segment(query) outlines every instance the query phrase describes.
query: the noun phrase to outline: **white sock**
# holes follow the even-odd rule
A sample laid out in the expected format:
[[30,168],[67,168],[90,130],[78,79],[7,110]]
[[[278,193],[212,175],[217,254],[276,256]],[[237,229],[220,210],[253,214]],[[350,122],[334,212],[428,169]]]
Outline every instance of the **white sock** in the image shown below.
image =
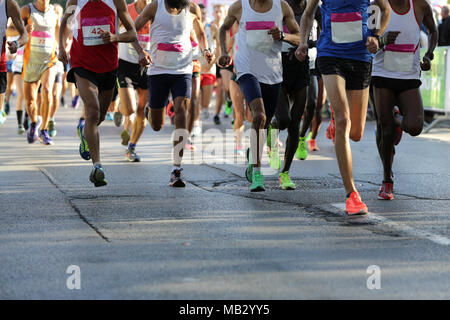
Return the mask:
[[97,162],[93,164],[94,167],[98,166],[102,167],[101,162]]
[[173,167],[172,171],[179,170],[182,168],[179,166],[173,166]]

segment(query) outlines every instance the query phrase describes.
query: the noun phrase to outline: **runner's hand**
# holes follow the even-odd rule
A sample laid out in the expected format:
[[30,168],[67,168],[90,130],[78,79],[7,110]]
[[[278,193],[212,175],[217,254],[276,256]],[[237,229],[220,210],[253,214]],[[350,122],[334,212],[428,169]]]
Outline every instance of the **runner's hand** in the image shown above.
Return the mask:
[[386,46],[387,45],[394,44],[397,38],[400,33],[400,31],[390,31],[383,37],[385,37],[385,41],[384,45]]
[[308,54],[308,44],[306,43],[301,43],[298,47],[295,53],[296,58],[300,61],[304,61],[306,58]]
[[11,54],[15,54],[16,53],[18,49],[17,42],[15,41],[9,41],[8,43],[7,41],[8,47],[8,49]]
[[422,62],[420,64],[421,70],[424,71],[429,71],[431,68],[431,61],[429,57],[427,56],[429,55],[425,55],[423,58]]
[[69,61],[66,50],[64,49],[60,49],[58,53],[58,60],[65,64],[68,64]]
[[218,65],[223,68],[225,68],[231,65],[231,61],[232,61],[230,56],[226,54],[221,56],[218,61]]
[[369,36],[367,39],[366,44],[366,46],[369,52],[373,54],[375,54],[379,49],[379,45],[378,40],[374,37]]
[[203,55],[205,59],[208,63],[209,65],[215,58],[215,57],[213,53],[208,49],[203,51]]
[[276,41],[281,41],[282,35],[282,31],[276,26],[272,28],[268,31],[268,34],[272,35],[273,40]]
[[118,41],[118,36],[115,34],[110,33],[112,32],[106,31],[101,30],[100,32],[100,36],[105,44],[116,42]]
[[26,29],[28,33],[32,33],[34,30],[34,25],[32,24],[28,24],[26,27]]
[[141,51],[143,52],[139,53],[139,64],[142,66],[148,66],[153,63],[153,62],[149,53],[145,51]]

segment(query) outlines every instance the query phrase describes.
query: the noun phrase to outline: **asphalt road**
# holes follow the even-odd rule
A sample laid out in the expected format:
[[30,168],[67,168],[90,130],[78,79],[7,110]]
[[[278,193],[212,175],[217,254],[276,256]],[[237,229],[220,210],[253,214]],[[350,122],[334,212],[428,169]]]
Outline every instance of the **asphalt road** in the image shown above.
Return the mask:
[[[369,121],[362,142],[352,143],[355,176],[359,190],[370,211],[367,217],[347,218],[342,209],[345,197],[331,141],[324,138],[325,124],[318,139],[319,150],[303,161],[295,160],[290,175],[297,184],[296,191],[283,191],[279,189],[276,175],[266,175],[266,193],[251,193],[244,177],[245,159],[227,156],[220,151],[221,134],[231,127],[228,120],[216,127],[211,120],[203,120],[203,128],[220,130],[207,133],[195,152],[186,152],[184,174],[188,184],[185,189],[173,189],[168,186],[171,163],[171,124],[156,134],[148,126],[137,150],[143,158],[142,163],[127,163],[119,137],[121,129],[106,121],[101,127],[102,162],[107,173],[108,187],[96,188],[88,181],[91,165],[78,156],[78,140],[75,129],[80,110],[61,109],[57,115],[58,134],[52,147],[27,143],[25,135],[17,135],[14,109],[0,131],[0,299],[393,299],[450,299],[450,129],[444,126],[415,138],[405,135],[398,148],[394,166],[396,199],[390,202],[376,200],[382,177],[382,169],[374,141],[374,123]],[[66,272],[71,265],[79,266],[81,289],[68,289],[67,280],[74,275]],[[370,265],[380,269],[380,289],[368,289]]]

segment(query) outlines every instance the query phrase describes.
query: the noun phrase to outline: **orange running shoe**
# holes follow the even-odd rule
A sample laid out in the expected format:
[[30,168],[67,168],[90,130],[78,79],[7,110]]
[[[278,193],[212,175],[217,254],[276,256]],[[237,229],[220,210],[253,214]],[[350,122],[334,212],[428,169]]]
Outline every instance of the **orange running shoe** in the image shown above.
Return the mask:
[[394,189],[393,187],[393,183],[385,182],[383,181],[379,192],[378,197],[381,200],[392,200],[394,199],[394,195],[393,193]]
[[363,203],[359,194],[357,191],[355,191],[351,193],[349,198],[347,198],[346,203],[346,211],[349,216],[352,215],[363,215],[368,213],[368,209],[366,205]]
[[319,149],[316,144],[316,140],[315,139],[312,139],[308,140],[308,147],[310,152],[315,151],[319,151]]

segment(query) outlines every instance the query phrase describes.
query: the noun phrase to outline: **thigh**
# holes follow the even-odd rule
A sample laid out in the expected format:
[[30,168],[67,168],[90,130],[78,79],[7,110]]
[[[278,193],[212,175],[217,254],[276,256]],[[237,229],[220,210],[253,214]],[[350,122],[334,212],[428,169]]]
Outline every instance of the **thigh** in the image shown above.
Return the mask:
[[148,89],[139,89],[137,90],[138,94],[138,110],[144,110],[145,107],[148,101],[148,97],[149,93]]
[[421,95],[419,89],[411,89],[398,94],[398,100],[399,108],[403,117],[403,122],[407,124],[407,126],[419,127],[421,128],[423,127],[424,115],[423,104]]
[[280,84],[274,84],[272,85],[260,83],[261,91],[264,104],[264,106],[266,117],[266,121],[267,125],[270,122],[276,111],[281,86],[281,82]]
[[365,127],[367,110],[368,105],[369,91],[368,86],[366,89],[360,90],[347,90],[347,97],[349,105],[350,111],[350,116],[352,131],[363,132]]
[[349,104],[347,98],[346,91],[345,87],[346,85],[345,79],[339,75],[331,74],[329,75],[323,75],[323,82],[328,94],[328,97],[334,111],[335,119],[340,117],[350,119],[350,115]]
[[25,100],[29,102],[32,101],[36,101],[38,92],[38,87],[39,89],[40,82],[39,81],[37,82],[24,82],[24,94]]
[[235,81],[231,81],[230,86],[230,95],[233,103],[233,107],[236,114],[239,118],[243,118],[244,114],[244,106],[243,101],[244,99],[241,91],[238,85]]
[[84,103],[86,115],[88,116],[94,112],[98,115],[100,105],[99,102],[99,95],[97,86],[93,83],[87,79],[82,77],[75,73],[75,79],[78,90],[79,95]]
[[54,82],[56,75],[56,67],[53,67],[49,68],[43,73],[41,77],[41,81],[43,92],[52,92],[52,87],[53,89]]

